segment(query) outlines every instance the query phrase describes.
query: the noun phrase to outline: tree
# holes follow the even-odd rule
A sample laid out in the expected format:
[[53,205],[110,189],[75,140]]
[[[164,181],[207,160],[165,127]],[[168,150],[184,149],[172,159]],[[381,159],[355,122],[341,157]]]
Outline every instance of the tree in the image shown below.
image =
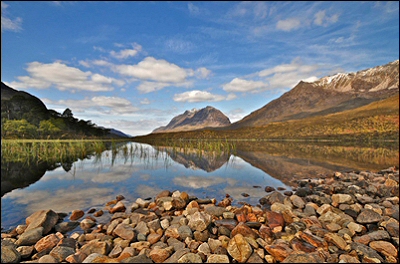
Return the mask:
[[5,134],[7,135],[25,138],[25,137],[29,138],[33,138],[36,136],[37,132],[37,127],[31,124],[26,120],[24,119],[20,119],[22,120],[6,120],[4,123],[3,129],[5,130]]

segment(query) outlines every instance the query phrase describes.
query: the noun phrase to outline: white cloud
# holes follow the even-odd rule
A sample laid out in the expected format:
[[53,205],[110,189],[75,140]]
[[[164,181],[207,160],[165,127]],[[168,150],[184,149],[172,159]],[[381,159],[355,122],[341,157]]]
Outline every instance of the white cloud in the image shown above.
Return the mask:
[[196,70],[196,76],[199,78],[204,79],[210,76],[212,72],[206,68],[205,67],[201,67]]
[[137,86],[138,91],[142,93],[148,93],[160,90],[166,87],[171,85],[172,84],[161,82],[152,82],[144,81]]
[[174,52],[178,53],[185,54],[189,53],[196,49],[196,45],[193,43],[192,42],[179,39],[171,38],[172,39],[168,39],[165,43],[166,48],[171,51]]
[[77,68],[68,66],[65,64],[60,62],[48,63],[48,64],[37,62],[31,62],[26,69],[30,76],[20,76],[16,78],[20,81],[18,82],[11,82],[10,85],[16,88],[29,88],[46,89],[52,86],[62,91],[67,90],[71,91],[84,90],[97,92],[102,91],[109,91],[113,90],[113,83],[121,87],[125,82],[113,78],[109,78],[99,74],[94,74],[89,71],[84,72]]
[[87,68],[89,68],[90,67],[90,63],[86,61],[81,60],[80,59],[79,64]]
[[259,81],[246,80],[244,79],[239,78],[235,78],[229,83],[225,84],[222,86],[225,91],[230,92],[259,92],[267,89],[268,87],[266,83]]
[[133,57],[137,55],[138,51],[133,49],[126,49],[119,51],[120,52],[112,51],[110,53],[110,55],[115,58],[120,59],[125,59],[129,57]]
[[301,26],[301,22],[299,19],[295,18],[288,18],[290,19],[283,20],[279,20],[276,25],[276,28],[280,30],[286,31],[290,31],[296,29],[297,29]]
[[7,15],[7,11],[6,10],[8,7],[8,5],[2,1],[1,4],[1,32],[6,31],[12,31],[16,32],[21,30],[22,18],[18,17],[17,17],[14,19],[10,19],[10,18],[5,15]]
[[278,65],[274,67],[263,70],[258,73],[258,77],[265,77],[265,80],[269,83],[270,89],[281,88],[292,88],[301,80],[309,82],[318,79],[315,75],[315,72],[319,69],[319,65],[307,65],[303,64],[300,58],[296,58],[289,64],[284,64]]
[[122,75],[137,78],[141,80],[148,80],[160,82],[168,82],[177,83],[184,82],[188,74],[186,70],[172,63],[170,63],[165,60],[158,60],[152,57],[147,57],[136,65],[115,65],[112,69],[116,72]]
[[225,100],[228,98],[227,97],[220,95],[212,94],[206,91],[194,90],[186,92],[180,94],[176,94],[174,95],[173,100],[177,102],[195,102],[214,101],[220,101]]
[[86,112],[90,112],[96,114],[116,115],[131,114],[136,112],[140,109],[132,105],[130,101],[124,98],[119,97],[99,96],[94,96],[96,97],[81,99],[83,100],[61,100],[55,101],[47,99],[42,99],[47,105],[51,105],[55,108],[62,109],[68,107],[74,112],[82,113]]
[[327,16],[326,14],[326,10],[324,10],[317,12],[315,15],[314,24],[321,26],[327,26],[330,24],[336,23],[338,21],[339,15],[337,14],[335,14],[331,16]]
[[149,105],[150,104],[150,100],[147,98],[145,98],[139,102],[144,105]]

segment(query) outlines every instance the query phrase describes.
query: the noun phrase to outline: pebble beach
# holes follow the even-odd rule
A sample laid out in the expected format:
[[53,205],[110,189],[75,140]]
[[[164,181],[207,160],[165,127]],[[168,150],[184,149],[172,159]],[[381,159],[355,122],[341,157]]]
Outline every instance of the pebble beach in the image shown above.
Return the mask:
[[[265,196],[260,199],[258,204],[233,205],[233,200],[228,193],[223,197],[199,198],[178,190],[164,190],[155,197],[139,197],[133,202],[126,201],[122,193],[100,208],[95,208],[85,211],[78,208],[71,212],[56,212],[52,210],[40,210],[26,218],[26,223],[1,233],[1,263],[399,263],[399,170],[395,167],[373,172],[365,171],[337,172],[317,178],[301,179],[291,191],[264,186]],[[109,215],[107,222],[102,220],[104,215]]]

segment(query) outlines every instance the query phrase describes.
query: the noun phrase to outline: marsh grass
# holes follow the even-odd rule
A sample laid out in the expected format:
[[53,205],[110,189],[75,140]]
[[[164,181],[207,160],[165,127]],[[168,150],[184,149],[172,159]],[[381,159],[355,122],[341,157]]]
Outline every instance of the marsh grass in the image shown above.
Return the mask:
[[61,162],[73,159],[82,159],[94,155],[99,155],[104,151],[110,148],[116,148],[116,141],[114,140],[109,141],[99,140],[15,140],[3,139],[1,142],[1,156],[3,161],[10,162],[26,162],[35,161],[39,162],[43,161],[52,162]]

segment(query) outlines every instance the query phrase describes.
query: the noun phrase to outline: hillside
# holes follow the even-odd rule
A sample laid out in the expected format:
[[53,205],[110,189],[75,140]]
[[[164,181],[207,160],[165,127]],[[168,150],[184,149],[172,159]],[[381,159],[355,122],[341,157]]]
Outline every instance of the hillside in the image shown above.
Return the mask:
[[231,123],[228,117],[224,115],[221,111],[211,106],[206,107],[201,109],[196,109],[188,110],[181,114],[175,117],[169,122],[167,126],[160,127],[152,131],[154,133],[184,131],[199,129],[207,127],[223,127],[231,124]]
[[201,130],[176,133],[168,133],[152,134],[145,136],[135,137],[134,140],[145,142],[158,142],[170,139],[247,139],[255,140],[270,139],[331,139],[344,141],[349,140],[365,141],[372,140],[399,140],[399,93],[386,99],[383,99],[358,108],[321,116],[310,117],[299,120],[294,120],[270,123],[262,126],[254,127],[245,127],[236,129],[224,128],[203,129]]
[[272,101],[263,107],[253,112],[237,122],[232,124],[228,129],[234,129],[248,127],[262,126],[272,122],[293,120],[316,116],[320,116],[352,109],[365,105],[378,100],[384,99],[399,93],[399,59],[385,65],[363,70],[355,73],[341,73],[331,76],[324,77],[314,82],[309,83],[301,81],[294,88],[277,99]]
[[128,136],[117,130],[100,127],[94,124],[89,120],[80,120],[74,117],[71,110],[68,108],[62,113],[47,108],[43,102],[38,98],[24,91],[18,91],[1,82],[1,116],[2,138],[89,138],[119,138]]

